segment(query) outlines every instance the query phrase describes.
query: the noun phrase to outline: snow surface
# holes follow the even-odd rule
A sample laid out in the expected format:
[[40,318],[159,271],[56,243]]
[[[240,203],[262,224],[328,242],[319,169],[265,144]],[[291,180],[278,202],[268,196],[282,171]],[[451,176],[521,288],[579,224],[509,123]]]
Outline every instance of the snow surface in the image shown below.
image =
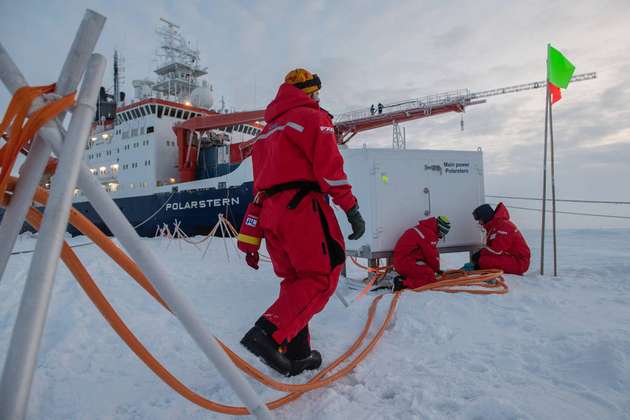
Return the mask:
[[[538,232],[526,232],[533,252],[532,272],[523,277],[506,276],[511,289],[507,296],[488,296],[436,293],[404,293],[394,322],[372,354],[348,376],[329,387],[311,392],[272,413],[280,419],[630,419],[630,231],[614,230],[560,231],[559,244],[559,278],[534,274],[538,267]],[[204,419],[225,417],[195,406],[171,390],[132,354],[95,309],[64,266],[59,268],[30,398],[27,419]],[[274,373],[238,345],[239,339],[276,296],[279,284],[268,264],[257,273],[245,266],[232,245],[215,238],[205,258],[202,247],[150,238],[144,242],[156,252],[209,328],[242,356],[268,374]],[[206,397],[228,404],[242,404],[177,322],[93,245],[78,247],[76,251],[119,313],[150,350],[186,384]],[[334,296],[324,311],[312,320],[312,345],[323,353],[326,363],[340,355],[355,338],[365,320],[371,297],[367,297],[346,308]],[[31,254],[13,255],[0,285],[0,359],[5,358]],[[465,254],[444,255],[444,264],[452,269],[464,262]],[[23,234],[16,245],[16,250],[34,249],[35,239]],[[255,383],[255,388],[267,401],[283,394]],[[390,299],[387,295],[380,304],[375,326],[382,320]],[[313,373],[294,378],[276,378],[294,383],[305,382]],[[87,240],[78,236],[70,241],[81,244]]]

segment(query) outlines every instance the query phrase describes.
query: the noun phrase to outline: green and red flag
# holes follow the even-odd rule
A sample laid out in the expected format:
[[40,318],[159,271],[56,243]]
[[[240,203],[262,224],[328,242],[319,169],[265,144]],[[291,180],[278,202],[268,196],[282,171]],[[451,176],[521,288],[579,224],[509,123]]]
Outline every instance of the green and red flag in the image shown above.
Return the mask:
[[575,70],[575,66],[559,51],[548,44],[548,55],[547,59],[548,67],[548,82],[552,103],[553,104],[561,99],[561,93],[560,88],[567,88]]

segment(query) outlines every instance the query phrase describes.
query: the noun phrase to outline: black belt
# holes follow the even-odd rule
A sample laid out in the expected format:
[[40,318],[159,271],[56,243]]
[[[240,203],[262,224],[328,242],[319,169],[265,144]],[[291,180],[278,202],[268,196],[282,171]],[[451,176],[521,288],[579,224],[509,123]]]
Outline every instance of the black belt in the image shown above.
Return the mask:
[[263,190],[266,196],[271,196],[280,192],[294,189],[298,190],[286,207],[290,209],[295,209],[306,195],[310,192],[321,192],[321,188],[317,182],[309,181],[294,181],[276,185],[268,189]]

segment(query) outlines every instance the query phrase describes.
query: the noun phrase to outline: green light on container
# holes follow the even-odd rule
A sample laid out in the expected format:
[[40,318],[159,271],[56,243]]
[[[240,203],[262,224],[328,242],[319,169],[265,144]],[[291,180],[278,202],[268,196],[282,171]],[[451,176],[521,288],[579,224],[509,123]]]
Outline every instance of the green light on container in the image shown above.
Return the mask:
[[389,181],[389,177],[386,175],[382,175],[381,178],[384,184],[387,184]]

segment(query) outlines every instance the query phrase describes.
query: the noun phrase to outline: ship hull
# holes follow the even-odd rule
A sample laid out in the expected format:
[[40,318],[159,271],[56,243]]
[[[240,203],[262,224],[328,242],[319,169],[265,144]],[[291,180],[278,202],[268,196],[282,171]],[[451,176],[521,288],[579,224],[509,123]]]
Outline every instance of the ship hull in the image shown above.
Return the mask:
[[[239,186],[220,189],[212,188],[157,193],[140,196],[113,199],[139,235],[145,237],[154,237],[162,227],[168,226],[170,232],[174,233],[175,223],[188,236],[207,235],[218,221],[219,214],[223,214],[238,230],[247,207],[252,198],[253,182],[246,182]],[[108,236],[111,232],[89,202],[79,202],[73,204],[74,208],[85,216]],[[74,236],[81,233],[70,225],[67,231]],[[0,208],[0,220],[5,210]],[[24,226],[22,231],[33,230]],[[221,235],[220,230],[217,235]]]

